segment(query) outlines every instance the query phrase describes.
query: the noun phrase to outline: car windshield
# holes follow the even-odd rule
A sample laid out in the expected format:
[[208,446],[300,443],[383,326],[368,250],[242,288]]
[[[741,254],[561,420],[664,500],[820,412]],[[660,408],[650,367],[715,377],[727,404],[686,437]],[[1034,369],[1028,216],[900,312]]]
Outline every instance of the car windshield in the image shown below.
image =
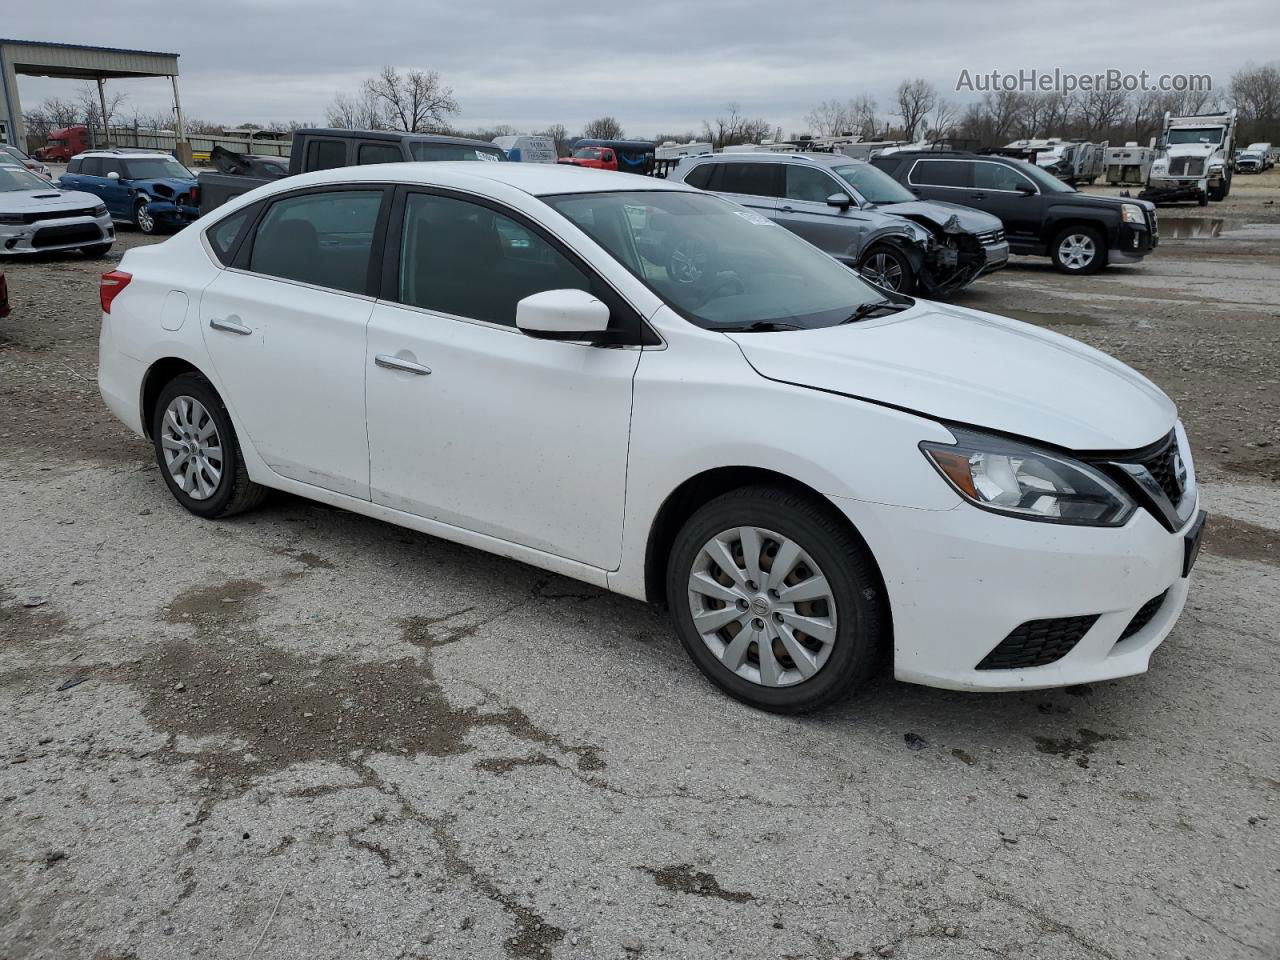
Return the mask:
[[488,148],[471,144],[461,144],[442,142],[414,141],[409,144],[412,157],[417,161],[483,161],[500,162],[505,160],[505,155],[498,147]]
[[49,182],[16,165],[0,165],[0,192],[8,192],[38,190],[50,190]]
[[889,204],[913,201],[917,198],[908,190],[881,170],[869,164],[861,163],[834,167],[833,172],[853,187],[867,202],[875,204]]
[[601,147],[580,147],[573,150],[572,155],[575,158],[590,159],[598,159],[602,153]]
[[131,159],[122,164],[126,179],[195,179],[195,175],[178,161],[169,157],[158,158]]
[[855,272],[760,214],[709,194],[667,191],[632,191],[549,196],[542,199],[584,231],[682,316],[703,328],[729,330],[826,327],[848,321],[860,305],[883,300],[886,295],[860,278]]
[[1035,182],[1042,192],[1051,193],[1067,193],[1078,192],[1074,188],[1036,165],[1020,160],[1009,160],[1018,170]]
[[30,159],[27,154],[18,148],[10,145],[0,146],[0,152],[6,153],[13,157],[24,161]]
[[1167,143],[1172,144],[1220,144],[1222,136],[1222,128],[1218,127],[1208,128],[1178,128],[1170,130]]

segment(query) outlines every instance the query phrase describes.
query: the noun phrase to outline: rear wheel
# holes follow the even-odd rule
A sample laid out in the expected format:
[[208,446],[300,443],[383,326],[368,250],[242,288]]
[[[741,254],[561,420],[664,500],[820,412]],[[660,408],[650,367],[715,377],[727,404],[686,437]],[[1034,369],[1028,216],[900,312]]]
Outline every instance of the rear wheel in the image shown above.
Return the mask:
[[688,654],[711,681],[733,697],[761,709],[787,714],[817,709],[846,697],[870,676],[888,639],[888,619],[875,565],[862,541],[811,498],[778,488],[763,486],[732,491],[706,504],[685,523],[672,548],[667,571],[667,596],[677,631]]
[[885,290],[900,294],[909,295],[914,288],[914,277],[910,263],[904,254],[888,246],[879,246],[871,249],[860,262],[858,270],[863,278]]
[[188,373],[176,377],[161,390],[153,416],[152,435],[158,463],[167,486],[181,505],[196,515],[210,519],[228,516],[256,507],[265,497],[267,489],[249,479],[232,424],[224,406],[210,383],[200,374]]
[[1102,269],[1106,264],[1106,252],[1101,233],[1096,228],[1085,226],[1071,226],[1061,231],[1052,242],[1050,250],[1055,267],[1060,271],[1069,274],[1092,274]]

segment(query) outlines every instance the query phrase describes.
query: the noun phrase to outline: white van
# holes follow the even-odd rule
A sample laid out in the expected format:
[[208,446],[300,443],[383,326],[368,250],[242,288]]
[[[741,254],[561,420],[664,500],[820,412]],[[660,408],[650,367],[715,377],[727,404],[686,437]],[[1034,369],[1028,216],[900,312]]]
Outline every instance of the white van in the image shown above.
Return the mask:
[[538,135],[512,135],[495,137],[492,142],[504,151],[510,161],[519,162],[555,164],[557,160],[557,153],[554,141],[551,137]]

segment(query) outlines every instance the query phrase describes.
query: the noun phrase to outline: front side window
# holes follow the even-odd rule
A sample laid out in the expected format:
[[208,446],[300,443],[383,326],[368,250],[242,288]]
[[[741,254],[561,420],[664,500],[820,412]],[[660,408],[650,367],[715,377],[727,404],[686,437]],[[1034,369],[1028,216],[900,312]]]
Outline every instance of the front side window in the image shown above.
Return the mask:
[[1000,191],[1016,191],[1022,188],[1034,188],[1030,180],[1018,171],[1002,164],[984,162],[975,164],[974,175],[975,188]]
[[346,165],[346,145],[344,141],[315,139],[308,142],[306,150],[306,170],[314,171],[337,168]]
[[850,185],[867,202],[875,204],[890,204],[915,201],[916,197],[908,190],[882,170],[868,163],[855,163],[832,168],[834,173]]
[[367,293],[369,259],[382,196],[382,190],[354,190],[310,194],[283,199],[272,204],[255,233],[249,269],[253,272],[353,293]]
[[544,201],[575,224],[683,317],[702,327],[725,330],[828,327],[848,320],[859,305],[882,299],[884,295],[847,267],[764,216],[712,195],[687,191],[626,191],[542,197]]
[[567,288],[591,290],[590,278],[547,240],[519,222],[485,206],[445,196],[412,193],[406,201],[401,247],[398,302],[447,314],[514,327],[517,301],[536,293]]
[[78,174],[82,172],[81,168],[83,161],[78,159],[70,161],[67,167],[66,172],[70,174]]
[[403,158],[399,145],[380,143],[364,143],[359,146],[357,156],[357,165],[364,165],[401,162]]
[[913,166],[909,179],[912,184],[949,187],[971,187],[971,175],[970,164],[960,161],[938,160],[920,160]]
[[830,196],[842,192],[840,185],[821,169],[797,164],[785,165],[786,175],[786,198],[797,201],[825,204]]
[[80,173],[87,176],[103,176],[103,159],[96,156],[82,159],[82,165]]
[[105,158],[101,160],[101,170],[99,176],[108,177],[111,173],[115,173],[123,178],[125,175],[123,171],[121,163],[117,160]]
[[121,175],[129,179],[195,179],[195,175],[187,168],[175,159],[166,157],[161,158],[131,159],[124,163],[124,168]]

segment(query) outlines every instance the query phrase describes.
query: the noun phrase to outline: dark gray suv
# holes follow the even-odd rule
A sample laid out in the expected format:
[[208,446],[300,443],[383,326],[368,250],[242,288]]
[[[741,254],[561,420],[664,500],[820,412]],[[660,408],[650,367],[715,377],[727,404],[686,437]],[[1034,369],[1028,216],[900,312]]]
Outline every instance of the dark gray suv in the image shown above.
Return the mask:
[[869,280],[893,292],[943,296],[959,290],[983,274],[1006,265],[1009,251],[999,218],[950,203],[920,200],[873,165],[839,155],[731,152],[687,158],[670,178],[723,196],[770,218],[858,271]]

